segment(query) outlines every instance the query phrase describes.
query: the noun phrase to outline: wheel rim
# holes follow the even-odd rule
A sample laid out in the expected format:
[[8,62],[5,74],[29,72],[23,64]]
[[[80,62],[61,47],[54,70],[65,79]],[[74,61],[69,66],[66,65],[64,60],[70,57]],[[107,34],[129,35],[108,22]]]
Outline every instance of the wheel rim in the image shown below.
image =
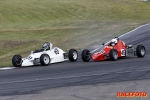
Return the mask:
[[20,56],[16,56],[15,59],[15,61],[17,65],[21,65],[22,59]]
[[48,56],[44,56],[44,63],[47,64],[48,64],[50,60]]
[[114,59],[117,59],[118,57],[118,56],[117,52],[113,52]]
[[141,51],[141,55],[144,56],[145,54],[145,50],[142,46]]
[[87,51],[86,58],[87,60],[90,59],[90,55]]
[[73,59],[76,60],[77,58],[77,52],[75,50],[73,53]]

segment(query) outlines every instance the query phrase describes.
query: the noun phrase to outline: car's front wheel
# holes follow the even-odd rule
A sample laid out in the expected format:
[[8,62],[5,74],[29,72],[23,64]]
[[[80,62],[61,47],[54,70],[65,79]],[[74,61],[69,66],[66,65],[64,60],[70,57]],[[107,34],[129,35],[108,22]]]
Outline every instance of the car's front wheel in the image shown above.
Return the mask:
[[17,54],[13,56],[12,61],[13,66],[17,67],[21,67],[22,63],[22,59],[21,55]]
[[110,58],[112,61],[116,61],[118,58],[118,53],[116,49],[111,49],[109,54]]
[[86,62],[90,61],[91,57],[91,54],[89,50],[86,49],[82,51],[82,59],[85,63]]
[[46,66],[50,64],[50,58],[48,54],[42,54],[40,58],[40,61],[41,65]]

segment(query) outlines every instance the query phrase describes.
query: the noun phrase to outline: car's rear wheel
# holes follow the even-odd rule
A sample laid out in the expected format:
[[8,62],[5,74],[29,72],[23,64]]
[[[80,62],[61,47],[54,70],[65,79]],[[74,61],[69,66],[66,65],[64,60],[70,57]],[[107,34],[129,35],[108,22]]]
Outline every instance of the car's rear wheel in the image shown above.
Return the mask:
[[86,62],[90,61],[91,57],[91,54],[89,50],[86,49],[82,51],[82,59],[85,63]]
[[41,65],[46,66],[50,64],[50,58],[48,54],[42,54],[40,58],[40,61]]
[[13,66],[17,67],[21,67],[22,63],[22,57],[18,54],[16,55],[14,55],[12,59],[12,62]]
[[109,54],[110,58],[112,61],[116,61],[118,58],[118,53],[116,49],[111,49]]
[[138,57],[144,57],[146,53],[146,50],[144,46],[142,45],[138,45],[136,49],[136,53]]
[[78,54],[77,50],[73,49],[70,49],[68,53],[68,57],[71,62],[75,62],[78,58]]

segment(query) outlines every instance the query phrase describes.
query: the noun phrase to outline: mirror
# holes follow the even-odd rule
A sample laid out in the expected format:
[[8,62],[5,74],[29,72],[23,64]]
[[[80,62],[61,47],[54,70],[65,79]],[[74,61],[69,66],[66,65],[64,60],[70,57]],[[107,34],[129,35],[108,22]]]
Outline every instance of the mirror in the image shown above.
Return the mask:
[[31,55],[33,52],[35,51],[31,51]]
[[105,45],[105,43],[102,43],[102,45]]
[[128,45],[128,48],[132,48],[132,45]]

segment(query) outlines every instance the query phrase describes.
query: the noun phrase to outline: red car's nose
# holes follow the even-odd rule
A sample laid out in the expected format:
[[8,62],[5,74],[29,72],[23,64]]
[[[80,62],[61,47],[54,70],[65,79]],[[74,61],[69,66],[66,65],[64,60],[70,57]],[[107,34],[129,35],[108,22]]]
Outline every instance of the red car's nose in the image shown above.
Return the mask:
[[102,54],[99,52],[98,53],[94,53],[92,56],[92,59],[95,60]]

